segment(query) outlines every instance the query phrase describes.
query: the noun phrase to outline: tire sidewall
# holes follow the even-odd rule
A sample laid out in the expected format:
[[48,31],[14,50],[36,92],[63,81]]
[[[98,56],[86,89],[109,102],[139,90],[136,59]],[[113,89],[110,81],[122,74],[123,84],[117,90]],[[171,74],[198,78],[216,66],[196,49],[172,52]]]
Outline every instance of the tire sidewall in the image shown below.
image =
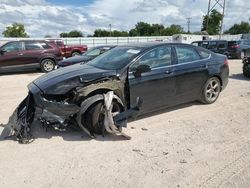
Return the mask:
[[[56,65],[54,60],[50,59],[43,59],[41,62],[41,70],[46,73],[53,71],[55,69],[55,65]],[[51,61],[49,62],[53,63],[53,69],[49,71],[44,68],[44,65],[47,61]]]
[[[99,125],[100,111],[104,104],[103,101],[99,101],[91,105],[91,106],[88,110],[86,114],[86,118],[87,128],[92,132],[98,134],[102,134],[102,127]],[[118,106],[120,111],[123,111],[123,108],[121,104],[116,101],[118,100],[114,99],[113,98],[113,102]]]
[[72,58],[74,56],[78,56],[82,54],[78,52],[73,52],[72,54]]
[[[202,99],[201,101],[206,104],[211,104],[215,102],[218,98],[220,95],[221,85],[220,80],[216,77],[211,77],[213,78],[209,78],[206,82],[202,91]],[[219,90],[220,88],[218,95],[215,100],[211,101],[207,99],[206,94],[206,90],[208,85],[212,80],[216,80],[216,81],[219,85]]]

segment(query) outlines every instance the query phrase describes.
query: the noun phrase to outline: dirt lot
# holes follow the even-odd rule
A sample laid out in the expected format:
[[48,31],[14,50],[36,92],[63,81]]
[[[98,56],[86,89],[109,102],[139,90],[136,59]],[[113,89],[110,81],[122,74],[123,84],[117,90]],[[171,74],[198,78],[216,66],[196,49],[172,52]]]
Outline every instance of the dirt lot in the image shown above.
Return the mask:
[[[225,188],[236,187],[250,187],[250,80],[243,78],[241,70],[241,61],[230,61],[230,79],[229,84],[216,103],[211,105],[202,105],[198,103],[187,104],[156,113],[144,118],[128,124],[128,128],[124,131],[131,136],[133,140],[127,141],[119,137],[109,136],[102,138],[101,136],[94,140],[83,137],[81,132],[70,132],[42,131],[37,134],[38,138],[30,145],[21,145],[11,140],[0,141],[0,187],[101,187],[221,187]],[[38,77],[40,73],[25,74],[0,76],[0,123],[7,123],[9,117],[16,106],[27,94],[26,84]],[[0,133],[4,130],[0,126]]]

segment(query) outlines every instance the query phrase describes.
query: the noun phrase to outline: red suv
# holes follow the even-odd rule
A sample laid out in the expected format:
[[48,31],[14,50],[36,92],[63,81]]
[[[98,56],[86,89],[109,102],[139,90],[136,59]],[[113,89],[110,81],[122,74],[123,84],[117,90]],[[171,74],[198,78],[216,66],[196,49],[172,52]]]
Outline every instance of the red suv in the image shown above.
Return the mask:
[[63,59],[60,49],[54,44],[46,41],[38,40],[25,40],[21,41],[15,41],[9,42],[0,47],[0,72],[8,72],[25,70],[30,69],[40,69],[44,72],[49,72],[55,69],[57,62]]

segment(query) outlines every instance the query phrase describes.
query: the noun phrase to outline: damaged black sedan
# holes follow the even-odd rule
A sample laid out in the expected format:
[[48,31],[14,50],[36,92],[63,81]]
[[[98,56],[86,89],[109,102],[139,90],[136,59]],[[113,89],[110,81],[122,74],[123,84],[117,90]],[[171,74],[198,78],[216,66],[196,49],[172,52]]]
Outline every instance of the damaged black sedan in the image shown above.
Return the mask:
[[226,56],[220,55],[199,47],[185,44],[165,43],[142,43],[119,46],[111,50],[91,61],[84,64],[79,64],[60,69],[44,75],[35,80],[28,85],[29,93],[28,97],[17,107],[17,125],[13,127],[14,133],[20,142],[26,142],[31,138],[30,127],[35,118],[47,126],[51,126],[58,128],[68,126],[75,123],[85,132],[93,138],[95,134],[113,133],[118,134],[122,134],[121,128],[125,126],[127,119],[136,115],[143,114],[164,108],[196,100],[209,104],[216,101],[220,93],[227,86],[229,73],[228,62]]

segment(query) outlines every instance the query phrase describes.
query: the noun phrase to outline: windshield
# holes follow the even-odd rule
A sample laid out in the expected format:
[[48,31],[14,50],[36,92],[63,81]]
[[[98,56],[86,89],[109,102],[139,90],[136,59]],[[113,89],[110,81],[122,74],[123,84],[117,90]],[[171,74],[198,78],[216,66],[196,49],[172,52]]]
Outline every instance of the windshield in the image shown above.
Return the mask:
[[82,55],[86,56],[98,56],[101,52],[101,50],[99,49],[94,47],[94,48],[89,49],[89,50]]
[[98,68],[110,70],[117,70],[122,68],[128,64],[135,56],[141,52],[142,48],[136,47],[117,47],[110,50],[104,54],[87,63],[87,64]]

